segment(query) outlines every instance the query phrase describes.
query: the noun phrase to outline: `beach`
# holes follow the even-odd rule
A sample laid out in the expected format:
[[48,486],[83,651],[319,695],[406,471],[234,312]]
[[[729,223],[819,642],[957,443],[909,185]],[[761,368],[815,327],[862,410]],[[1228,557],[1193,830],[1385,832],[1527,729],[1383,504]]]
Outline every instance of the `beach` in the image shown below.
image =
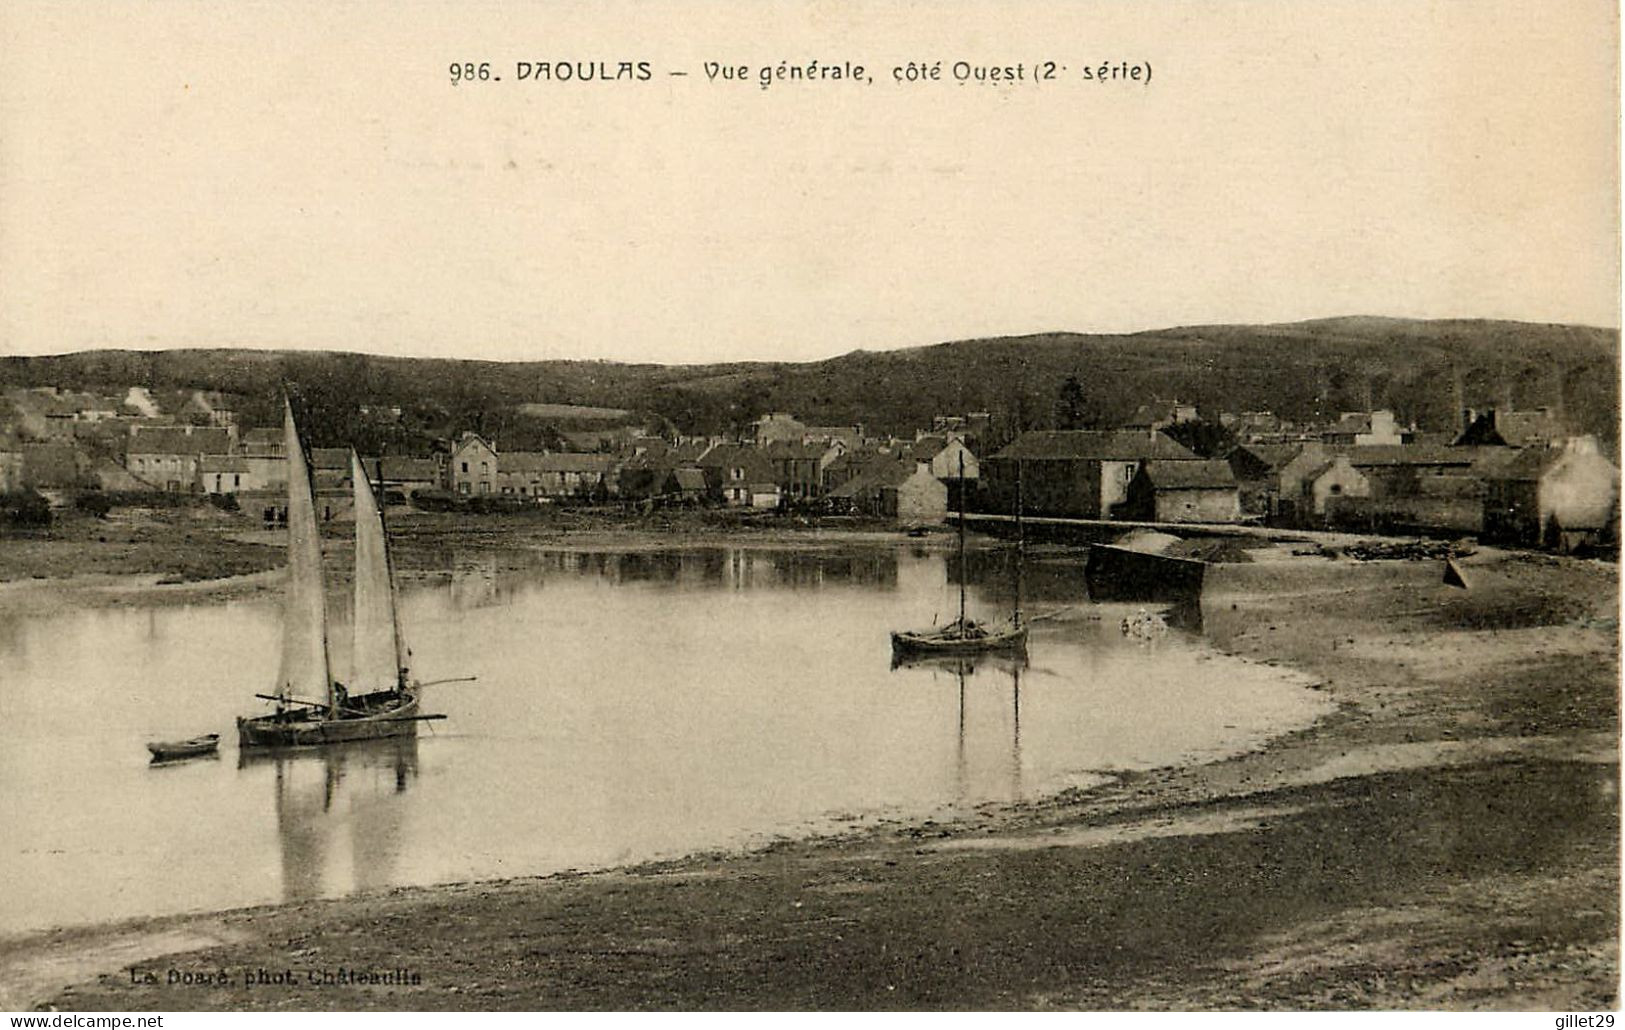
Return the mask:
[[[1212,566],[1203,600],[1203,633],[1220,652],[1301,672],[1336,706],[1332,714],[1237,758],[1109,775],[1106,785],[924,821],[863,821],[847,832],[612,870],[405,889],[342,898],[38,933],[0,943],[0,1006],[100,1009],[1592,1009],[1614,1007],[1618,975],[1618,580],[1614,565],[1484,549],[1461,562],[1469,588],[1445,586],[1441,561],[1325,559],[1276,546],[1243,563]],[[168,590],[203,599],[275,587],[276,549],[241,542],[265,553],[263,569],[232,567],[233,579],[159,585],[128,573],[95,581],[28,579],[0,589],[0,604],[163,603]],[[402,569],[417,576],[480,543],[425,528],[402,534]],[[661,535],[600,529],[605,543],[662,546]],[[488,542],[503,561],[524,561],[512,538]]]

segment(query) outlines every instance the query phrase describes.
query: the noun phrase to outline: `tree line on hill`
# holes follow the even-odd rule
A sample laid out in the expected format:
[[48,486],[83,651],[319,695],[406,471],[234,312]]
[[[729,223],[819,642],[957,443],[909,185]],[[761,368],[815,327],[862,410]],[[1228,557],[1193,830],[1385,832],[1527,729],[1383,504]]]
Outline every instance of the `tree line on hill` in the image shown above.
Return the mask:
[[83,389],[116,385],[215,390],[238,395],[242,425],[276,425],[285,388],[301,406],[310,442],[319,447],[354,444],[371,453],[414,453],[467,429],[498,438],[510,449],[559,449],[564,431],[586,427],[524,414],[519,405],[544,401],[627,409],[626,425],[698,435],[738,434],[765,411],[789,411],[810,424],[864,424],[872,434],[910,435],[937,415],[996,410],[1018,428],[1116,426],[1151,398],[1177,398],[1196,404],[1210,423],[1218,411],[1271,411],[1292,421],[1329,422],[1340,412],[1385,407],[1425,430],[1459,429],[1462,406],[1560,407],[1571,425],[1617,451],[1619,332],[1613,329],[1506,322],[1346,318],[1273,326],[1206,326],[1112,335],[1061,333],[962,341],[906,350],[860,351],[810,363],[751,362],[697,366],[668,366],[591,361],[500,362],[386,357],[345,353],[231,350],[113,351],[0,359],[0,384]]

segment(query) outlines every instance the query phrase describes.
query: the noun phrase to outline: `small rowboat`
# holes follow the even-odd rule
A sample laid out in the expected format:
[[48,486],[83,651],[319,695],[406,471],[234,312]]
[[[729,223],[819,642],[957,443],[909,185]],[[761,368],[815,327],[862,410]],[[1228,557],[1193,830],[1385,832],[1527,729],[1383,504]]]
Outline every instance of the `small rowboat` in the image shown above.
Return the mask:
[[218,746],[219,734],[208,735],[177,741],[149,742],[146,746],[151,753],[153,762],[161,762],[215,753]]
[[1028,631],[1024,624],[1013,622],[987,626],[968,620],[954,622],[943,628],[923,631],[894,631],[891,635],[894,657],[934,655],[968,655],[989,652],[1025,651]]

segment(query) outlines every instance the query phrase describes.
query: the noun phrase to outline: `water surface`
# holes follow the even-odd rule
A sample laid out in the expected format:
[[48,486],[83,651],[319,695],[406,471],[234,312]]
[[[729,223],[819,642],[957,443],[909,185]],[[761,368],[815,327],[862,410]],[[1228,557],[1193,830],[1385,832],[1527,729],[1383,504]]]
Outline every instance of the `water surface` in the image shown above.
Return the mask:
[[[952,557],[903,547],[814,552],[745,547],[633,552],[548,552],[518,574],[464,563],[445,579],[406,590],[402,617],[421,679],[476,675],[478,682],[430,688],[425,708],[449,714],[415,739],[244,757],[232,745],[234,716],[259,712],[276,667],[280,615],[276,597],[194,607],[94,610],[0,621],[0,875],[0,933],[142,915],[214,909],[388,887],[592,868],[835,828],[857,818],[924,815],[945,806],[1014,799],[1099,780],[1100,772],[1232,753],[1314,720],[1326,706],[1291,674],[1214,654],[1199,636],[1174,631],[1149,644],[1123,638],[1115,609],[1096,621],[1038,622],[1027,662],[933,663],[892,669],[888,631],[950,617],[958,601]],[[219,757],[149,768],[143,742],[216,731],[228,739]],[[1007,579],[984,561],[968,577],[971,611],[996,616],[1009,604]],[[1049,569],[1033,611],[1082,598],[1081,574],[1065,565]],[[334,626],[334,667],[346,667],[345,625]]]

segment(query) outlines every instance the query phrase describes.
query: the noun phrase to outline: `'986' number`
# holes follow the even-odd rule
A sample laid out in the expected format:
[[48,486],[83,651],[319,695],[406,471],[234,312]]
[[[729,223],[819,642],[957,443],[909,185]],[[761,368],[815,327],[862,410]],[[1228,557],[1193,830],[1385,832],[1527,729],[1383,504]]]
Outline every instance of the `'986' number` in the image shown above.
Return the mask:
[[449,67],[450,80],[452,84],[467,81],[488,81],[493,79],[489,62],[478,63],[468,62],[466,63],[452,63]]

